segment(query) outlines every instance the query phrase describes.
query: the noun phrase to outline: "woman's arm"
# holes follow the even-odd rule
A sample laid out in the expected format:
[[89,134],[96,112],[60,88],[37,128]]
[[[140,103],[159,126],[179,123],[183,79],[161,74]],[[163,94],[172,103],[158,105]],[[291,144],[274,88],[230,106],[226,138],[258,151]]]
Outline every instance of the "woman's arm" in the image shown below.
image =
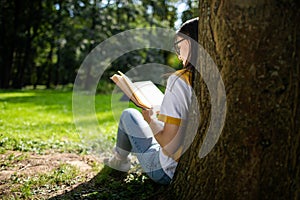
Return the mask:
[[150,117],[154,114],[153,113],[152,109],[148,109],[146,110],[142,110],[142,114],[145,120],[146,121],[147,121],[154,134],[155,138],[159,144],[163,147],[164,147],[170,143],[173,140],[177,133],[179,129],[179,126],[174,124],[165,123],[164,126],[160,126],[160,125],[157,120],[158,119],[153,119]]
[[162,130],[156,134],[155,133],[155,138],[162,147],[164,147],[170,143],[174,138],[178,132],[179,128],[179,126],[177,125],[165,123],[163,130]]

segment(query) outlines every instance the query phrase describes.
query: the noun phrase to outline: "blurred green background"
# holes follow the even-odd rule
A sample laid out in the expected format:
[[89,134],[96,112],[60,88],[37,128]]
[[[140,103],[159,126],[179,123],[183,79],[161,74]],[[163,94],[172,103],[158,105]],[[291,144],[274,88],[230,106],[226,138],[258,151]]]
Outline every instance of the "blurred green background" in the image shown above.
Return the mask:
[[[5,89],[9,88],[20,89],[26,87],[35,88],[39,87],[46,88],[56,88],[62,85],[73,84],[79,68],[84,59],[92,49],[104,40],[114,35],[123,31],[135,28],[151,27],[178,28],[181,22],[198,15],[197,1],[191,0],[187,1],[177,0],[162,0],[158,1],[150,0],[79,0],[25,0],[21,1],[15,0],[1,0],[0,7],[0,27],[1,31],[0,44],[0,88]],[[145,49],[132,52],[124,55],[110,65],[112,66],[102,76],[104,81],[118,69],[126,72],[129,68],[146,63],[155,62],[168,65],[176,68],[179,64],[175,55],[168,52],[162,52],[158,50],[149,50]],[[89,73],[85,75],[93,79],[93,74]]]

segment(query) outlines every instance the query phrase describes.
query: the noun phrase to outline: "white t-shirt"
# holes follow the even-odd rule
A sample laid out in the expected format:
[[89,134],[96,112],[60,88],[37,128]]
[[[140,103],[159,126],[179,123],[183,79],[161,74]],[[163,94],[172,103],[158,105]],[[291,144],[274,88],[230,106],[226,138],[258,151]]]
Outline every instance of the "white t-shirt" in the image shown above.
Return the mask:
[[[187,120],[189,104],[191,104],[192,94],[192,88],[189,81],[190,72],[182,70],[177,71],[168,78],[165,94],[160,110],[160,113],[158,117],[159,120],[165,123],[174,124],[180,126],[178,132],[176,136],[184,134],[182,130],[182,124],[186,118]],[[175,144],[175,148],[174,153],[175,152],[172,156],[168,156],[166,152],[161,147],[160,152],[160,161],[163,169],[167,175],[171,178],[173,178],[175,170],[177,166],[178,162],[176,161],[181,155],[181,146],[176,143],[175,138],[166,146],[170,145]]]

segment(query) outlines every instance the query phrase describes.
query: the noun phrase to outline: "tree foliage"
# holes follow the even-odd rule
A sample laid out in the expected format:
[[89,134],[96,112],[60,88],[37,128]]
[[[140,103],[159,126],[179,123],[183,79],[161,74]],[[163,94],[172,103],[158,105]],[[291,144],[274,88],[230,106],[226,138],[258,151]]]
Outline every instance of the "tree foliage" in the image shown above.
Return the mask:
[[[177,17],[177,9],[176,5],[182,1],[170,0],[159,1],[147,0],[118,0],[114,1],[86,0],[25,0],[21,1],[15,0],[1,0],[0,5],[0,56],[0,65],[1,69],[0,78],[0,88],[21,88],[27,85],[45,85],[49,88],[61,84],[73,83],[79,67],[81,63],[88,53],[98,44],[105,39],[113,35],[126,30],[139,27],[151,27],[155,26],[173,28]],[[134,52],[139,55],[138,59],[131,54],[125,55],[117,61],[116,66],[129,67],[145,61],[148,59],[157,60],[165,60],[164,56],[157,53],[149,53],[145,52]]]

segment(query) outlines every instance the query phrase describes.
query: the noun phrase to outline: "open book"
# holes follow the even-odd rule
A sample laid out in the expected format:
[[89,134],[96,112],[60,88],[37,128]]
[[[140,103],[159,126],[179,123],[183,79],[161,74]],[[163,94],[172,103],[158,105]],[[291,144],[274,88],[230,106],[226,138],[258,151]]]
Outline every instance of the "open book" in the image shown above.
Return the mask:
[[158,107],[161,105],[164,95],[155,85],[152,81],[146,81],[132,82],[126,75],[119,71],[117,72],[120,74],[114,74],[111,78],[118,86],[129,98],[133,103],[139,107],[143,108],[148,109],[152,107]]

